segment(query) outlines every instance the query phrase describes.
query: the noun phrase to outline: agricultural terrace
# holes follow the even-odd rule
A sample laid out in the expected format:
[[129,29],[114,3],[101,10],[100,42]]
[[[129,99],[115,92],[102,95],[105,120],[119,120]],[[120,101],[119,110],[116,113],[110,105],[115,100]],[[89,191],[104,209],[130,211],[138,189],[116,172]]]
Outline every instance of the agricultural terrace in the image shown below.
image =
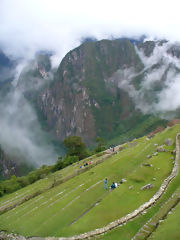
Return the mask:
[[[85,171],[101,162],[111,154],[107,153],[103,152],[105,153],[99,153],[93,156],[86,159],[82,160],[63,169],[54,173],[49,174],[46,178],[42,179],[15,192],[11,194],[9,194],[0,198],[0,214],[10,208],[10,209],[14,207],[16,205],[18,205],[25,201],[30,199],[40,194],[41,193],[46,191],[63,182],[64,182],[73,177],[80,174]],[[92,165],[85,169],[79,169],[79,166],[83,165],[87,162],[92,161],[93,158],[93,162]]]
[[180,239],[179,227],[180,225],[180,204],[178,204],[177,207],[174,207],[176,208],[171,210],[173,211],[170,211],[166,219],[165,220],[160,222],[160,226],[157,229],[152,235],[149,239],[150,240],[156,240],[161,239],[165,240],[174,239]]
[[[35,189],[41,189],[41,184],[45,191],[14,208],[0,215],[0,228],[9,232],[14,232],[26,236],[39,236],[43,237],[50,236],[71,236],[92,230],[102,227],[115,220],[122,217],[136,209],[145,202],[149,200],[158,190],[164,179],[170,174],[173,167],[174,155],[170,154],[175,148],[175,138],[177,133],[180,132],[180,125],[173,126],[175,127],[168,128],[151,139],[144,137],[133,141],[124,145],[125,148],[115,155],[111,156],[101,163],[88,169],[88,171],[83,172],[49,189],[46,187],[52,185],[53,179],[57,181],[65,176],[71,175],[75,171],[79,171],[79,165],[70,166],[49,176],[49,178],[42,180],[17,192],[3,197],[0,202],[1,207],[13,201],[16,196],[19,200]],[[135,234],[143,223],[157,211],[159,207],[155,205],[147,214],[130,222],[131,224],[135,221],[141,221],[134,227],[129,227],[131,233]],[[122,179],[128,180],[113,191],[104,189],[104,180],[107,176],[109,187],[113,181],[118,182]],[[165,145],[166,151],[157,153],[157,147],[165,144],[166,138],[170,138],[174,141],[171,146]],[[113,234],[120,230],[122,233],[128,224],[107,234],[111,234],[112,238],[106,238],[105,234],[101,239],[118,239],[113,237]],[[145,190],[140,189],[148,183],[153,183],[153,188]],[[162,199],[167,200],[172,191],[168,190],[166,194]],[[127,235],[124,239],[131,239]]]

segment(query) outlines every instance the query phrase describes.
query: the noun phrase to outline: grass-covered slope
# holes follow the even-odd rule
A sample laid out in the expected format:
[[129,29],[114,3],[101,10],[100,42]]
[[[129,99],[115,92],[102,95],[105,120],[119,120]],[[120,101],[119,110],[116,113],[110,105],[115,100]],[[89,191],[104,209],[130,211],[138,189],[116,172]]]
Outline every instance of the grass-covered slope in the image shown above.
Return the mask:
[[[160,225],[157,230],[158,231],[155,231],[149,239],[150,240],[154,239],[155,240],[161,239],[165,240],[174,239],[179,239],[180,237],[179,229],[180,221],[180,204],[178,204],[178,206],[168,215],[167,219],[166,219],[160,223]],[[179,193],[180,195],[180,192]]]
[[[35,183],[21,189],[9,195],[4,196],[0,202],[0,214],[10,209],[14,208],[15,205],[20,205],[21,203],[26,201],[52,188],[57,185],[66,181],[72,178],[77,175],[82,174],[80,173],[88,170],[88,168],[84,169],[79,169],[79,166],[75,165],[71,165],[71,166],[65,168],[52,174],[50,174],[43,179],[40,180]],[[103,159],[108,157],[110,155],[107,153],[99,153],[93,156],[93,164],[88,167],[92,167],[103,161]],[[91,157],[79,162],[79,165],[83,164],[91,159]]]
[[[154,138],[150,139],[145,137],[137,139],[130,143],[124,144],[125,148],[118,153],[108,158],[97,166],[94,162],[99,160],[94,156],[93,163],[95,166],[84,172],[79,168],[83,161],[53,174],[46,179],[42,180],[15,193],[5,196],[0,199],[0,208],[6,205],[24,197],[35,191],[45,189],[42,193],[18,206],[0,215],[0,229],[18,233],[27,236],[70,236],[99,228],[131,212],[150,199],[158,190],[164,179],[170,174],[173,167],[173,161],[171,151],[175,149],[175,137],[180,130],[180,125],[175,126],[167,129],[163,132],[157,134]],[[147,214],[135,219],[124,226],[116,229],[106,235],[99,237],[103,239],[131,239],[150,217],[158,211],[160,205],[156,205]],[[169,151],[157,153],[158,155],[146,158],[156,152],[157,145],[163,145],[166,138],[172,138],[174,142],[173,146],[164,146]],[[112,191],[104,190],[104,180],[106,176],[108,179],[108,187],[114,181],[118,182],[124,177],[127,181]],[[167,200],[177,188],[179,182],[175,179],[166,193],[160,201]],[[55,178],[57,182],[62,178],[67,179],[53,188],[48,189],[48,186],[52,186]],[[148,190],[140,190],[142,186],[152,182],[155,186]],[[99,156],[100,160],[104,156]]]

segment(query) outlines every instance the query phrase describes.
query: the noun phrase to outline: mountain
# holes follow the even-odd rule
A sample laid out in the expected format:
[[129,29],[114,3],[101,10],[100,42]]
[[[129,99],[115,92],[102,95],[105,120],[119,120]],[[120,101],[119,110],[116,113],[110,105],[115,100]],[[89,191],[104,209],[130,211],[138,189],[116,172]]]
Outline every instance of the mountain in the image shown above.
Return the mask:
[[[129,81],[128,77],[131,77],[133,87],[137,89],[144,80],[146,74],[153,71],[156,66],[152,66],[151,69],[147,69],[139,55],[137,49],[142,50],[146,56],[150,56],[156,44],[155,42],[138,43],[136,45],[127,39],[120,39],[116,40],[105,40],[93,42],[86,42],[77,48],[71,51],[65,56],[60,65],[55,76],[54,80],[49,87],[42,91],[37,101],[39,109],[41,110],[47,120],[48,125],[58,137],[62,140],[70,135],[78,135],[82,137],[87,144],[92,144],[97,136],[110,140],[120,135],[124,136],[121,141],[127,140],[133,134],[127,133],[139,127],[139,134],[143,134],[151,130],[160,124],[164,124],[166,122],[161,120],[159,115],[154,116],[151,111],[143,114],[140,108],[136,107],[137,103],[131,95],[131,89],[126,89],[121,85],[125,79]],[[150,100],[154,98],[154,89],[144,97],[151,99]],[[140,124],[144,124],[143,130],[141,133]]]
[[26,175],[28,172],[33,170],[34,168],[35,167],[31,164],[27,164],[25,161],[24,163],[22,158],[20,162],[19,155],[17,158],[17,155],[10,155],[5,152],[0,145],[0,180],[9,179],[12,175],[19,176]]
[[[14,73],[14,62],[9,59],[1,49],[0,51],[0,102],[2,103],[5,96],[10,92],[12,88],[11,83],[13,79]],[[0,179],[2,178],[6,178],[16,173],[16,164],[11,157],[8,157],[2,148],[2,147],[0,144]],[[1,114],[1,118],[3,118],[2,112]]]
[[4,71],[4,68],[9,69],[9,72],[13,75],[6,75],[6,80],[4,74],[0,75],[0,110],[1,114],[0,123],[1,128],[0,137],[0,142],[2,153],[0,156],[0,178],[7,178],[14,174],[20,176],[27,173],[29,171],[44,164],[51,164],[56,162],[59,155],[63,155],[64,149],[63,151],[62,144],[50,133],[49,133],[46,127],[46,122],[39,112],[34,102],[34,98],[38,95],[38,91],[43,86],[45,81],[50,81],[51,75],[49,71],[47,75],[45,71],[50,69],[50,65],[49,56],[38,54],[34,60],[28,62],[21,72],[17,86],[13,81],[15,77],[17,64],[21,64],[22,63],[12,64],[10,59],[9,62],[4,54],[4,58],[0,58],[0,70]]
[[[11,83],[11,77],[0,86],[1,108],[1,112],[7,116],[8,121],[4,120],[4,123],[10,121],[11,131],[14,135],[14,139],[18,139],[22,143],[17,145],[18,141],[11,141],[11,149],[16,149],[25,159],[29,157],[29,161],[39,165],[45,163],[49,164],[50,160],[56,161],[58,155],[62,155],[64,151],[62,145],[62,141],[67,137],[71,135],[76,135],[81,136],[88,146],[92,147],[95,143],[95,139],[99,136],[104,138],[108,145],[118,144],[138,137],[153,131],[160,126],[165,127],[170,119],[180,118],[179,98],[178,89],[180,69],[179,59],[180,57],[180,47],[179,43],[171,43],[165,40],[153,41],[134,41],[131,39],[122,38],[124,39],[106,40],[97,41],[85,39],[81,45],[67,53],[57,69],[52,67],[51,62],[51,53],[42,51],[37,53],[34,59],[27,62],[22,71],[15,87]],[[39,148],[43,145],[40,155],[35,155],[35,151],[30,149]],[[9,67],[11,66],[6,58],[1,57],[2,63]],[[8,156],[9,147],[4,148],[3,137],[0,141],[0,143]],[[46,146],[52,146],[55,150],[56,154],[48,154],[52,151]],[[13,109],[10,116],[5,110],[9,108]],[[13,92],[7,100],[8,93]],[[7,129],[9,134],[9,125],[3,129]],[[6,147],[8,144],[9,138],[7,138]],[[20,135],[27,139],[19,138]],[[32,148],[27,144],[31,143]],[[4,130],[4,135],[8,136]],[[31,156],[33,151],[34,157]],[[43,140],[44,144],[40,144]],[[16,129],[15,134],[13,129]]]
[[11,87],[11,83],[15,74],[14,68],[16,64],[15,61],[11,60],[0,48],[0,92],[1,96],[4,96],[9,91]]

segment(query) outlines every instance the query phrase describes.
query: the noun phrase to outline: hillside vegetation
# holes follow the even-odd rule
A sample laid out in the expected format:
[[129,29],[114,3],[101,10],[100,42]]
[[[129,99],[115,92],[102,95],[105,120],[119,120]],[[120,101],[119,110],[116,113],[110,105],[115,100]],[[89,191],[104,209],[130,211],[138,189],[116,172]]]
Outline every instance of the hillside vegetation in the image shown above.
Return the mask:
[[[150,139],[145,136],[122,145],[117,149],[117,154],[110,151],[105,152],[81,161],[49,175],[45,178],[14,193],[3,196],[0,200],[0,229],[26,236],[39,236],[43,237],[52,236],[58,237],[63,236],[71,236],[76,235],[106,226],[108,224],[132,212],[141,205],[149,200],[159,189],[164,179],[168,177],[172,171],[175,155],[171,154],[175,147],[175,138],[177,133],[180,132],[180,124],[167,128]],[[141,228],[152,218],[157,215],[161,208],[170,198],[175,192],[179,195],[179,174],[172,182],[165,193],[155,205],[142,215],[102,236],[96,237],[99,239],[130,239],[136,235]],[[104,189],[104,180],[107,176],[108,182],[108,189],[113,181],[118,183],[123,179],[127,180],[121,184],[114,190]],[[171,222],[169,215],[155,235],[158,240],[158,232],[161,228],[173,230],[167,222]],[[154,184],[152,188],[144,190],[140,189],[149,183]],[[177,211],[173,211],[172,220],[179,216],[178,205]],[[165,142],[169,137],[174,142],[169,146]],[[157,152],[157,148],[163,145],[164,152]],[[88,166],[81,168],[85,163],[92,161]],[[144,239],[142,234],[135,239]],[[167,206],[163,208],[167,211]],[[171,239],[179,239],[177,238],[168,238]]]

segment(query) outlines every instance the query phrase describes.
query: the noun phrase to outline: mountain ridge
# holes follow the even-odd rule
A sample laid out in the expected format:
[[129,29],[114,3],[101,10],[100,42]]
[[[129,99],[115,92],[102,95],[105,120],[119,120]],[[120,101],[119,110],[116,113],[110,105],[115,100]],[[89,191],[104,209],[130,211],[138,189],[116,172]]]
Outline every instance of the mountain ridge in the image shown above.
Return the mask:
[[[51,139],[49,143],[56,148],[60,156],[63,148],[59,145],[67,136],[76,135],[81,136],[88,146],[92,147],[95,143],[96,137],[102,137],[106,140],[108,145],[113,144],[119,144],[151,132],[159,126],[165,127],[169,120],[180,117],[180,111],[177,105],[178,101],[176,93],[172,99],[172,94],[178,81],[179,72],[180,67],[178,62],[180,49],[179,45],[162,40],[156,41],[135,41],[124,39],[93,41],[86,41],[82,44],[65,55],[57,69],[52,67],[50,59],[52,55],[48,52],[39,52],[34,59],[28,62],[21,72],[16,87],[12,86],[11,79],[2,83],[0,88],[3,114],[6,114],[3,103],[6,95],[12,91],[16,92],[21,96],[16,104],[22,105],[22,102],[25,103],[24,109],[29,109],[29,113],[37,120],[39,125],[46,134],[47,138]],[[13,96],[10,103],[12,108],[16,101]],[[33,117],[28,115],[28,119],[24,118],[24,125]],[[170,97],[173,101],[167,101]],[[3,149],[3,141],[0,140]],[[28,133],[30,139],[31,133]],[[4,105],[8,108],[8,104]],[[14,106],[16,110],[18,106]]]

